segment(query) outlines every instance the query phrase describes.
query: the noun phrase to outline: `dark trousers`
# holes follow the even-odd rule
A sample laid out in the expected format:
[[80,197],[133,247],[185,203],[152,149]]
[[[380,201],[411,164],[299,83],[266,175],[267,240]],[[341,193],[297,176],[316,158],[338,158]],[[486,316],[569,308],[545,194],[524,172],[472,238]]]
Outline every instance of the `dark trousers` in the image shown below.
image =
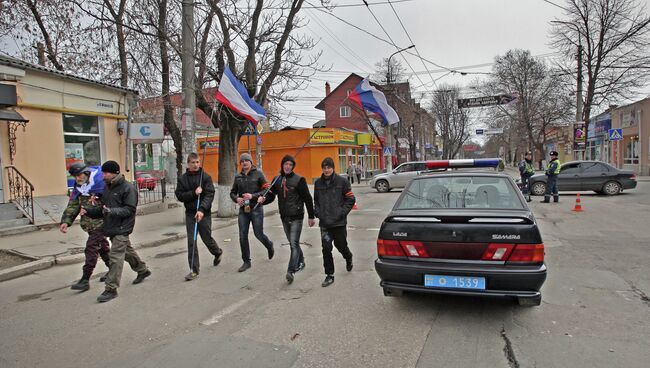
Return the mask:
[[549,175],[551,176],[547,176],[547,185],[545,195],[545,200],[550,200],[550,196],[553,195],[554,199],[554,203],[559,201],[559,196],[557,182],[557,175]]
[[211,233],[211,214],[205,214],[202,220],[197,225],[197,241],[194,240],[195,219],[193,213],[186,213],[186,225],[188,245],[188,263],[191,271],[198,273],[200,267],[198,249],[197,245],[199,236],[211,254],[215,256],[220,255],[222,251],[213,237]]
[[339,226],[341,227],[324,228],[320,227],[321,233],[322,249],[324,270],[326,275],[333,275],[335,270],[333,258],[332,254],[333,244],[346,260],[352,259],[352,254],[348,247],[347,238],[347,231],[346,226]]
[[82,268],[82,279],[90,279],[98,260],[99,255],[108,268],[110,261],[109,255],[110,249],[109,243],[101,229],[88,232],[88,237],[84,251],[85,255],[85,262]]
[[353,175],[348,175],[348,181],[351,183],[349,184],[354,184],[354,175],[352,174]]
[[522,175],[521,177],[522,185],[522,193],[523,193],[525,197],[529,198],[530,196],[531,191],[530,184],[530,176],[526,175]]
[[357,183],[360,184],[361,180],[361,174],[356,174],[357,179]]
[[303,219],[295,219],[291,220],[287,219],[282,219],[283,228],[289,242],[291,254],[290,257],[287,272],[293,273],[297,271],[300,262],[304,262],[304,256],[302,250],[300,246],[300,237],[303,223]]
[[254,234],[257,239],[269,250],[273,245],[269,238],[263,233],[263,224],[264,216],[263,207],[259,206],[253,210],[251,205],[251,212],[245,213],[243,208],[240,208],[238,218],[240,245],[243,262],[250,262],[250,248],[248,236],[250,225],[252,223]]

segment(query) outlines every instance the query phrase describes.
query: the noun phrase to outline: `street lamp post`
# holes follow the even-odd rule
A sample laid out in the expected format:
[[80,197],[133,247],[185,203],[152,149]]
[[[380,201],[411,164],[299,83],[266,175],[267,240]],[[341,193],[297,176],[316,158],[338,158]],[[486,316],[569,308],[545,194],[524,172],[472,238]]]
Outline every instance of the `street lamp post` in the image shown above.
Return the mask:
[[[393,129],[391,125],[388,125],[387,130],[388,128],[388,146],[395,149],[395,153],[391,152],[391,156],[389,156],[388,165],[387,164],[388,170],[392,170],[392,155],[397,153],[398,145],[398,141],[396,138],[394,143],[393,140]],[[415,47],[415,45],[411,45],[407,47],[399,50],[398,50],[390,55],[387,62],[387,72],[386,77],[387,85],[389,89],[392,82],[391,67],[391,58],[395,55],[402,52]]]

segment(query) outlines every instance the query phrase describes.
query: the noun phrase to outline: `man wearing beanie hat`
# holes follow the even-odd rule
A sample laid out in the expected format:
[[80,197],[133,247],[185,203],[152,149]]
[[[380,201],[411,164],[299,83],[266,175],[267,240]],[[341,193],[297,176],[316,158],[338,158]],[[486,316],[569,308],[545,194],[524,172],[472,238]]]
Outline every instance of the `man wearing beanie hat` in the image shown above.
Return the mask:
[[315,215],[319,220],[319,225],[321,233],[323,260],[326,277],[322,284],[324,288],[334,283],[334,263],[332,254],[333,244],[346,260],[346,268],[349,273],[353,269],[352,254],[348,247],[347,238],[347,216],[356,202],[350,183],[345,179],[335,173],[333,159],[327,156],[322,162],[322,176],[314,183],[314,199]]
[[103,177],[106,186],[102,197],[104,201],[104,207],[82,208],[81,214],[87,213],[92,218],[98,218],[103,217],[104,223],[104,232],[111,240],[109,271],[106,275],[105,285],[105,291],[97,298],[98,302],[106,302],[117,297],[117,289],[120,284],[124,261],[126,260],[134,271],[139,273],[132,284],[139,284],[147,277],[151,275],[150,271],[132,247],[130,241],[129,236],[133,230],[135,222],[136,209],[138,201],[138,194],[134,185],[126,181],[125,177],[121,174],[119,164],[114,161],[107,161],[102,166]]
[[291,253],[286,276],[287,283],[293,283],[295,273],[305,268],[304,256],[300,246],[300,238],[304,216],[304,207],[306,206],[308,214],[308,223],[311,228],[315,223],[315,219],[312,196],[309,191],[305,178],[295,173],[294,170],[296,164],[294,158],[290,155],[286,155],[282,158],[281,165],[280,176],[273,179],[270,194],[277,196],[279,212],[284,230],[290,245]]
[[551,160],[548,165],[545,173],[547,177],[547,184],[544,199],[540,202],[545,203],[549,203],[551,195],[553,195],[554,201],[555,203],[559,202],[559,196],[557,184],[557,179],[559,174],[561,170],[561,163],[558,158],[558,152],[554,151],[550,151],[550,156]]
[[253,164],[251,155],[247,153],[243,153],[240,157],[241,172],[235,178],[230,194],[231,198],[239,207],[238,219],[240,246],[243,263],[237,272],[243,272],[251,267],[250,248],[248,237],[250,225],[252,223],[254,235],[267,248],[268,259],[272,259],[274,255],[274,251],[273,242],[263,233],[263,221],[264,217],[263,204],[273,202],[273,196],[269,196],[269,201],[264,195],[269,185],[261,171],[257,170]]

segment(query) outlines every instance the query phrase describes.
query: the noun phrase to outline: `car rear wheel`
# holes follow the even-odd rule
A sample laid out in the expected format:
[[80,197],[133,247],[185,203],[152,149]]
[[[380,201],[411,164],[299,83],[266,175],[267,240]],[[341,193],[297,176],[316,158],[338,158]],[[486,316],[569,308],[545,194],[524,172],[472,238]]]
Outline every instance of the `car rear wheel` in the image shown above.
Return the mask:
[[622,188],[621,189],[621,185],[617,182],[613,181],[608,181],[610,182],[605,183],[603,187],[603,192],[607,195],[615,195],[620,193]]
[[531,190],[532,194],[540,196],[545,194],[546,190],[546,184],[542,182],[536,182],[531,186]]
[[388,288],[383,288],[383,290],[384,296],[388,296],[399,297],[403,296],[403,290],[394,289]]
[[390,189],[388,182],[385,180],[378,180],[375,185],[376,190],[381,193],[384,193],[389,191]]
[[518,296],[517,301],[520,306],[537,306],[541,305],[541,295],[537,295],[539,296],[531,297],[519,297]]

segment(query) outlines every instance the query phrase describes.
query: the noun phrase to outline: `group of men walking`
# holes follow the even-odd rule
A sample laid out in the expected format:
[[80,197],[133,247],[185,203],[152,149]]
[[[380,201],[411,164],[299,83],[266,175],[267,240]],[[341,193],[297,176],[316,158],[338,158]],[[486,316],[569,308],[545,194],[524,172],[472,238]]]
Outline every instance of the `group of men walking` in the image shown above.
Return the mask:
[[[251,223],[255,237],[265,246],[269,260],[275,256],[274,244],[263,231],[264,214],[263,207],[277,199],[280,217],[291,251],[286,274],[287,283],[293,283],[296,273],[306,268],[305,258],[299,243],[306,209],[308,226],[312,227],[319,220],[324,269],[326,276],[322,284],[323,288],[334,283],[334,264],[332,252],[335,246],[346,261],[346,271],[353,269],[352,255],[347,242],[347,216],[356,202],[349,181],[335,173],[334,161],[328,157],[322,161],[322,176],[315,182],[313,199],[305,178],[295,173],[296,160],[288,154],[282,159],[280,173],[269,184],[262,172],[254,166],[250,154],[244,153],[240,158],[241,170],[235,178],[230,197],[238,207],[238,222],[241,257],[243,262],[237,271],[244,272],[252,267],[248,235]],[[99,279],[105,283],[105,291],[97,297],[98,302],[106,302],[116,297],[125,260],[137,274],[132,284],[139,284],[152,274],[150,270],[131,245],[129,237],[134,228],[138,194],[136,187],[127,181],[120,171],[119,163],[107,160],[100,168],[77,163],[70,167],[69,172],[75,179],[69,202],[61,220],[60,231],[65,234],[77,216],[81,216],[80,223],[83,230],[88,233],[81,279],[70,287],[74,290],[89,291],[89,281],[99,257],[110,270]],[[187,171],[178,178],[175,194],[176,198],[184,204],[188,246],[188,262],[190,271],[184,278],[188,281],[196,279],[200,272],[200,266],[197,242],[199,236],[213,257],[213,266],[220,265],[223,251],[212,236],[211,223],[211,206],[214,199],[215,191],[212,178],[202,169],[199,154],[189,153],[187,161]]]

